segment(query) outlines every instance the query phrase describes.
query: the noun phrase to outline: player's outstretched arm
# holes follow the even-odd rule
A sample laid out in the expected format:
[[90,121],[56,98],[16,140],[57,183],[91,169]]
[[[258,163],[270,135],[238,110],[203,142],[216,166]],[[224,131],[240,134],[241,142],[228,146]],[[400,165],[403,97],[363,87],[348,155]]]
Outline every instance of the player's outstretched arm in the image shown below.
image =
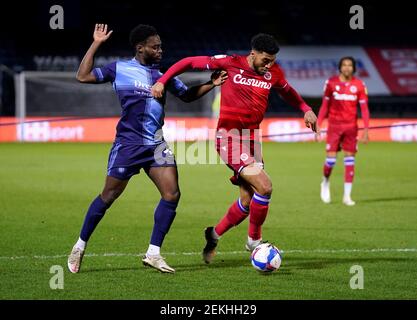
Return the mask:
[[109,38],[113,31],[106,32],[108,27],[107,24],[96,24],[93,35],[94,40],[90,47],[87,51],[83,59],[80,64],[79,68],[77,72],[76,78],[79,82],[86,83],[97,83],[96,78],[92,71],[94,64],[94,57],[99,47],[103,43]]
[[228,78],[227,73],[226,71],[214,71],[211,76],[211,80],[205,83],[206,84],[199,85],[192,87],[186,91],[186,93],[180,97],[182,101],[187,102],[191,102],[200,98],[217,86],[221,86],[227,79]]
[[161,98],[163,95],[166,83],[174,77],[190,69],[207,70],[210,59],[210,56],[197,56],[185,58],[179,61],[170,67],[165,73],[153,86],[151,90],[153,97],[157,98]]

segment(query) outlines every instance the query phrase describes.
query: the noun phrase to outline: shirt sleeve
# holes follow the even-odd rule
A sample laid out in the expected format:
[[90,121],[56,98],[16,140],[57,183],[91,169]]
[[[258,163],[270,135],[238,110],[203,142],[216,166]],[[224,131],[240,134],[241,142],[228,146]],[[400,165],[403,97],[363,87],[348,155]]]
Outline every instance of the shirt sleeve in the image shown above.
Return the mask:
[[329,84],[329,80],[326,80],[323,90],[324,92],[321,106],[319,111],[318,120],[318,125],[321,126],[324,120],[328,115],[329,109],[329,104],[330,98],[332,94],[331,88]]
[[214,57],[206,56],[197,56],[185,58],[172,65],[158,81],[159,82],[165,85],[169,80],[178,75],[186,71],[191,69],[196,70],[207,70],[224,69],[228,61],[227,56],[212,56]]
[[96,78],[97,83],[114,82],[116,75],[116,62],[113,62],[102,67],[98,67],[93,69],[92,72]]
[[226,69],[230,62],[231,56],[223,55],[217,55],[210,57],[210,58],[207,64],[207,69],[212,70],[222,69]]
[[171,93],[177,97],[179,97],[186,93],[186,92],[188,89],[188,87],[177,77],[175,77],[169,81],[167,86],[167,90]]
[[277,79],[273,85],[274,89],[278,90],[279,91],[286,88],[289,85],[285,77],[284,71],[277,65]]
[[329,100],[326,99],[326,97],[323,97],[322,103],[319,111],[318,118],[318,123],[319,127],[321,126],[324,120],[328,115],[329,109]]
[[323,90],[324,91],[323,98],[327,100],[331,100],[330,99],[332,95],[332,90],[330,85],[329,80],[326,80]]
[[368,94],[366,85],[363,83],[362,82],[362,87],[359,93],[359,102],[361,110],[362,118],[364,123],[364,127],[367,128],[369,128],[369,123],[370,115],[368,105]]
[[368,103],[368,94],[366,84],[362,82],[361,90],[359,92],[359,98],[358,96],[359,103]]

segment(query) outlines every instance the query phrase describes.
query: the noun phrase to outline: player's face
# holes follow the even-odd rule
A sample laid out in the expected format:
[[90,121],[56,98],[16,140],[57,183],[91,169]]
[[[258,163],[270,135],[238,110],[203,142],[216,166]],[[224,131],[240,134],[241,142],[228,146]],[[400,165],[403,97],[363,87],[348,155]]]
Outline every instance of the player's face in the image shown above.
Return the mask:
[[145,60],[150,62],[151,63],[158,63],[161,61],[162,57],[162,45],[160,37],[157,35],[155,36],[150,36],[147,40],[143,46],[143,56]]
[[343,75],[344,77],[349,78],[353,75],[353,70],[354,70],[352,61],[350,59],[346,59],[342,61],[340,71]]
[[274,64],[276,60],[276,54],[274,55],[269,54],[265,52],[260,52],[253,50],[252,49],[251,55],[255,72],[261,75],[264,75]]

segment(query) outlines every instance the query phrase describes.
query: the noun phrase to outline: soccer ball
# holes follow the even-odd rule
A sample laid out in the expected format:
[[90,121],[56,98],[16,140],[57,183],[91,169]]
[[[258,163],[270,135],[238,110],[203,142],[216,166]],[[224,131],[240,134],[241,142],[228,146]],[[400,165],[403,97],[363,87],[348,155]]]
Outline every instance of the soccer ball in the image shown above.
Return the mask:
[[253,251],[251,255],[251,262],[253,266],[257,271],[264,272],[272,272],[280,268],[281,262],[281,254],[278,248],[273,245],[269,243],[262,243],[256,247]]

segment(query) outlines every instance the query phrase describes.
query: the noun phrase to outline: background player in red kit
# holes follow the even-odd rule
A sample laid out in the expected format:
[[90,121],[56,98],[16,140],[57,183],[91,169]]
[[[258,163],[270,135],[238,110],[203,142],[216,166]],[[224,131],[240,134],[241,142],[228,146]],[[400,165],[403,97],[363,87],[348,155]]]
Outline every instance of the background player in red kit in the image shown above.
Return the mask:
[[287,82],[281,69],[275,62],[279,47],[276,41],[271,35],[259,34],[252,38],[250,55],[244,56],[216,56],[212,57],[204,56],[186,58],[173,65],[158,81],[152,88],[152,94],[157,98],[162,96],[165,84],[173,77],[189,69],[212,70],[226,70],[228,79],[221,88],[221,104],[216,137],[216,149],[225,163],[234,171],[234,175],[231,179],[232,183],[239,185],[240,189],[240,198],[233,203],[226,214],[216,226],[206,228],[205,233],[207,244],[203,251],[203,258],[206,263],[210,263],[214,255],[218,240],[226,231],[242,222],[249,215],[249,223],[248,240],[246,246],[247,250],[252,251],[262,241],[261,228],[266,218],[272,190],[272,184],[269,177],[263,169],[263,165],[258,130],[267,108],[268,99],[271,88],[276,89],[285,101],[303,111],[306,125],[316,131],[316,115],[295,90]]
[[321,185],[321,198],[324,203],[331,203],[329,178],[336,161],[338,151],[343,150],[345,154],[344,160],[345,170],[345,177],[343,203],[349,206],[355,205],[351,198],[352,183],[354,176],[354,169],[355,155],[357,151],[357,137],[358,133],[357,118],[357,107],[359,102],[361,110],[364,126],[362,142],[367,143],[368,139],[369,116],[367,90],[365,84],[359,79],[353,76],[356,70],[356,63],[353,57],[342,57],[339,63],[339,76],[335,76],[328,79],[325,84],[323,101],[319,112],[318,125],[320,126],[325,118],[328,117],[328,121],[327,142],[326,147],[327,155],[323,169],[324,175]]

